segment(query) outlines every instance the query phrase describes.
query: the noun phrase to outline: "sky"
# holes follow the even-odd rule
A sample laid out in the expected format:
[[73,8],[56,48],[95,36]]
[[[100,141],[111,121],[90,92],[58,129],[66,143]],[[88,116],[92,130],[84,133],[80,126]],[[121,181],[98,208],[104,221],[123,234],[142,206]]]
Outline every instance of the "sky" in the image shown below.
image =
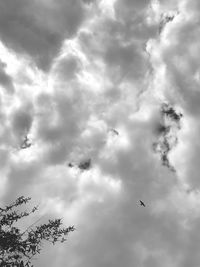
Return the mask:
[[[200,147],[198,139],[200,135],[200,39],[200,0],[16,0],[0,0],[0,164],[1,168],[0,191],[0,205],[8,204],[21,195],[32,197],[32,205],[39,204],[39,211],[22,224],[22,228],[40,218],[39,223],[45,223],[50,218],[62,218],[64,226],[75,225],[76,231],[70,234],[67,242],[53,246],[44,243],[42,251],[33,261],[35,267],[161,267],[197,267],[200,263],[200,181],[199,177],[200,161]],[[147,207],[140,206],[139,200],[143,201]]]

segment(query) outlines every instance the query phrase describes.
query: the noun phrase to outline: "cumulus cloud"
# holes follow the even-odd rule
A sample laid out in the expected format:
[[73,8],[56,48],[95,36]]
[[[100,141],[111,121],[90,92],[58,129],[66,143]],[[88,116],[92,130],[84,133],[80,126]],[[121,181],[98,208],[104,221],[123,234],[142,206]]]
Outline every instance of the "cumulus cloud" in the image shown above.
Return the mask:
[[[174,1],[119,0],[107,1],[78,0],[74,1],[30,1],[18,0],[14,3],[8,0],[0,2],[0,85],[2,89],[0,93],[0,163],[1,167],[0,198],[2,205],[21,195],[31,196],[35,204],[41,203],[37,218],[41,217],[41,223],[50,217],[62,217],[65,225],[73,224],[78,230],[71,235],[67,243],[52,247],[47,246],[35,261],[35,266],[106,266],[154,266],[196,267],[199,262],[199,239],[198,228],[200,215],[199,210],[199,147],[198,138],[200,130],[199,119],[199,35],[199,1],[178,0]],[[145,203],[147,207],[142,207],[138,204],[140,199]],[[32,217],[29,222],[35,221],[36,217]]]
[[20,54],[30,56],[37,65],[43,69],[48,69],[53,59],[58,52],[63,40],[74,35],[85,18],[87,11],[81,1],[44,1],[28,1],[20,0],[14,3],[11,1],[1,1],[0,8],[1,12],[0,17],[1,17],[0,24],[0,33],[1,39],[5,42],[7,46],[13,49]]

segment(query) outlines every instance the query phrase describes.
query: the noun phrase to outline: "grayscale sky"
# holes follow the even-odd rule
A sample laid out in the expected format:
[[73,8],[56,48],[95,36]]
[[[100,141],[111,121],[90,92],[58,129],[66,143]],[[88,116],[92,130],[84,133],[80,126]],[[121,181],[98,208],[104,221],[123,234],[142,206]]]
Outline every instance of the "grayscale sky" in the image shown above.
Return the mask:
[[[0,0],[0,176],[0,204],[5,204],[22,195],[32,197],[32,204],[39,204],[39,211],[21,226],[24,227],[41,217],[40,223],[45,223],[48,218],[63,218],[64,225],[75,225],[77,230],[69,236],[68,242],[56,246],[44,245],[42,252],[34,261],[35,267],[194,267],[200,266],[200,180],[199,176],[200,160],[200,0],[18,0]],[[139,199],[145,203],[146,207],[140,206]]]

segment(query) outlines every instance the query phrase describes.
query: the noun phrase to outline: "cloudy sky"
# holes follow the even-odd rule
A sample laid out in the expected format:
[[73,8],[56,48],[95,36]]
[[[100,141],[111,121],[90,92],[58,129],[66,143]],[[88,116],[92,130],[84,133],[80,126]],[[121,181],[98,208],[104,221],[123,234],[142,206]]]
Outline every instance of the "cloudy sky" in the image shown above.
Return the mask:
[[[39,212],[29,222],[41,218],[40,222],[44,223],[50,218],[62,218],[65,225],[75,225],[77,230],[69,236],[68,242],[55,246],[45,245],[42,252],[34,261],[35,267],[161,267],[197,267],[200,263],[200,181],[199,177],[200,159],[200,147],[199,143],[200,129],[200,39],[200,0],[30,0],[0,0],[0,164],[1,168],[0,191],[0,201],[2,205],[10,202],[20,195],[32,197],[32,204],[40,204]],[[139,199],[144,201],[147,207],[140,207]]]

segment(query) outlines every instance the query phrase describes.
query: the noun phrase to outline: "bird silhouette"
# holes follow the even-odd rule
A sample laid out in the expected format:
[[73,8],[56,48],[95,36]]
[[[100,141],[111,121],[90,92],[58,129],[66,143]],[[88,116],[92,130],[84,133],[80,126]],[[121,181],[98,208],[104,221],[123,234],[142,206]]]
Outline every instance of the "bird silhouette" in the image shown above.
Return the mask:
[[140,200],[140,205],[146,207],[146,206],[143,201]]

